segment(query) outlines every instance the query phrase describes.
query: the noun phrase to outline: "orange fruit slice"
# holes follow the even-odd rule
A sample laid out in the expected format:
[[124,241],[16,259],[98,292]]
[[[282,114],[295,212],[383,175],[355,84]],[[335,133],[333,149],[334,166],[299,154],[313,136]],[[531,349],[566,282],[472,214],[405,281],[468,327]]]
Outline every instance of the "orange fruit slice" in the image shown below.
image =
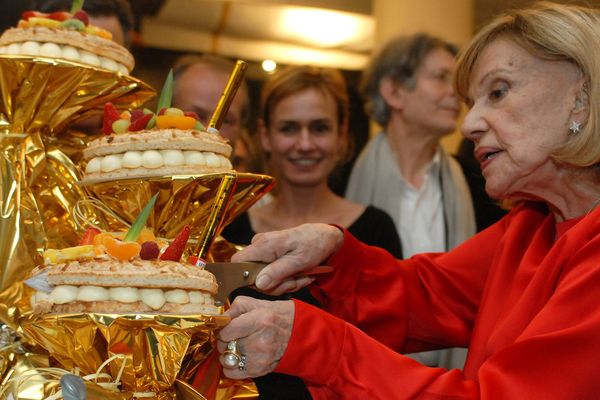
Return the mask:
[[193,129],[196,124],[196,119],[192,117],[186,116],[161,115],[156,117],[156,126],[160,129],[176,128],[177,129]]
[[129,260],[135,256],[139,255],[141,249],[141,245],[139,243],[130,241],[121,241],[112,237],[106,237],[102,239],[102,243],[106,249],[106,252],[112,256],[120,260],[125,261]]

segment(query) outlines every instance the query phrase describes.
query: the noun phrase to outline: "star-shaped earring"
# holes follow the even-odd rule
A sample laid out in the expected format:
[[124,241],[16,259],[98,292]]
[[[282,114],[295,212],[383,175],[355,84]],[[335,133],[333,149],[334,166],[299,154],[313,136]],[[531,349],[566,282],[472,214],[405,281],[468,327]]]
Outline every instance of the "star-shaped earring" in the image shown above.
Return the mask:
[[573,119],[570,123],[569,129],[570,133],[575,134],[579,133],[581,126],[581,124],[574,120]]

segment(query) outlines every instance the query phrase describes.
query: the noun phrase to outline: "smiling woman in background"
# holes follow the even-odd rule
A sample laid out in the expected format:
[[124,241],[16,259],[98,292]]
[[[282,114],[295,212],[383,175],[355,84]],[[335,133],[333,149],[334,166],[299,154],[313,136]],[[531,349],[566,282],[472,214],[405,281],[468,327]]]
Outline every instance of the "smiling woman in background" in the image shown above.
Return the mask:
[[[257,235],[252,244],[233,257],[233,261],[252,260],[270,262],[257,278],[257,287],[274,295],[307,284],[328,313],[297,301],[267,302],[239,296],[227,312],[233,319],[220,333],[219,351],[223,352],[228,341],[232,350],[222,360],[227,375],[234,378],[257,377],[273,370],[303,377],[314,399],[347,398],[394,399],[593,399],[600,393],[600,310],[598,303],[600,276],[600,12],[587,8],[547,3],[499,17],[479,32],[458,59],[455,86],[469,108],[461,130],[475,145],[475,153],[486,179],[486,190],[492,197],[518,201],[503,219],[448,253],[422,254],[398,261],[384,251],[363,245],[349,233],[331,225],[311,224],[288,230]],[[464,371],[425,367],[399,353],[468,344],[469,352]],[[302,276],[304,270],[323,263],[334,267],[334,272],[315,280]],[[237,356],[242,362],[233,364]]]
[[249,244],[255,233],[290,228],[305,223],[318,222],[335,224],[348,229],[365,243],[384,248],[396,256],[401,258],[401,246],[392,220],[386,213],[376,208],[352,202],[334,194],[327,184],[328,178],[336,166],[346,156],[348,141],[348,97],[345,81],[337,70],[306,66],[287,68],[268,81],[263,88],[261,99],[261,115],[258,128],[262,146],[269,166],[269,172],[275,176],[277,184],[274,199],[261,207],[255,207],[227,227],[222,235],[235,244]]

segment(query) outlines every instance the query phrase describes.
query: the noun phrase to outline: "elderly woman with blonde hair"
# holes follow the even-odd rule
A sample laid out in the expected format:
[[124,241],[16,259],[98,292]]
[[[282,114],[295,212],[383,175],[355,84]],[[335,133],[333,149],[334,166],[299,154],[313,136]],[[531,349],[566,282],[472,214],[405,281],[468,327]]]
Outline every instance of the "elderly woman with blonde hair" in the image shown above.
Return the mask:
[[[271,263],[257,278],[257,287],[266,292],[281,293],[307,284],[329,313],[295,301],[267,302],[238,297],[229,310],[232,322],[221,331],[219,347],[227,376],[238,378],[261,375],[274,370],[302,377],[314,398],[427,399],[451,398],[470,399],[592,399],[600,394],[600,310],[597,303],[600,284],[600,75],[600,13],[593,9],[545,2],[501,16],[482,29],[460,55],[454,84],[469,108],[461,130],[474,144],[490,196],[518,202],[506,217],[448,253],[418,254],[407,260],[396,260],[385,252],[362,244],[341,228],[323,224],[304,225],[294,229],[257,235],[250,246],[233,257],[235,261],[252,260]],[[422,366],[400,353],[453,346],[469,346],[469,354],[463,371]],[[309,277],[306,272],[318,264],[329,264],[334,270],[329,276]]]

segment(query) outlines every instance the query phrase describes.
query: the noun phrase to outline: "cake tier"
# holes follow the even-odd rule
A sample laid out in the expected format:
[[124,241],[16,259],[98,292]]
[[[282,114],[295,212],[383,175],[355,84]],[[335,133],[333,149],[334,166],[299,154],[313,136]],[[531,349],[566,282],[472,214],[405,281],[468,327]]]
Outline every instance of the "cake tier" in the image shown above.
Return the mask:
[[142,178],[181,175],[189,175],[226,172],[232,171],[232,166],[229,158],[232,150],[230,145],[220,135],[216,134],[193,130],[166,129],[145,131],[123,134],[109,135],[92,141],[84,152],[84,158],[88,161],[85,174],[82,180],[84,184],[103,181],[133,178]]
[[5,31],[0,38],[0,54],[39,56],[66,60],[127,74],[134,68],[134,59],[128,50],[111,40],[77,31],[65,29],[57,29],[39,26],[25,28],[11,28]]

